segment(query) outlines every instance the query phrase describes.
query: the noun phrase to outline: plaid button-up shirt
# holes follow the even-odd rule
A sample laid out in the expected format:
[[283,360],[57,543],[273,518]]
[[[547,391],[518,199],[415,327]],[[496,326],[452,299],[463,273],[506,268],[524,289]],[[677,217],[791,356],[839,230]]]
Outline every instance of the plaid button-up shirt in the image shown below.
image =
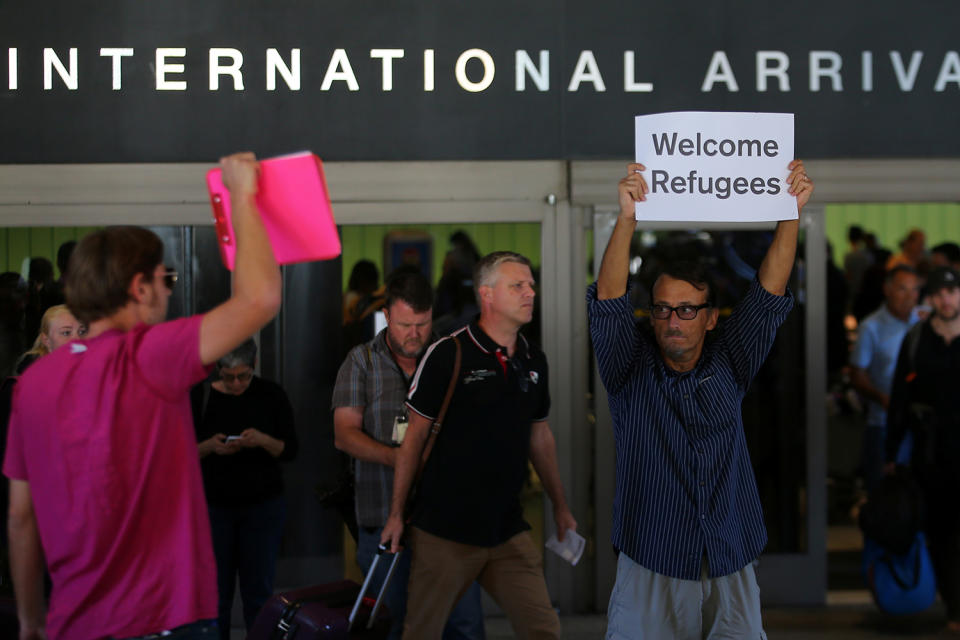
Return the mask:
[[[352,349],[339,369],[332,399],[332,408],[353,407],[364,409],[362,431],[372,438],[384,444],[391,445],[395,418],[407,416],[405,402],[408,386],[408,380],[393,358],[386,341],[386,329],[382,331],[369,342]],[[359,525],[365,527],[383,527],[389,514],[394,472],[391,467],[356,459],[355,466],[356,512]]]

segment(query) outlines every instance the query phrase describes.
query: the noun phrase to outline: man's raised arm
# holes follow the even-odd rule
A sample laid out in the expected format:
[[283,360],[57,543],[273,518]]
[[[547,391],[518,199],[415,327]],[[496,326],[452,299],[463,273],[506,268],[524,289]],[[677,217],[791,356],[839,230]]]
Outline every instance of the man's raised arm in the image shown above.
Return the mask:
[[645,170],[644,165],[633,163],[628,165],[628,175],[620,181],[618,186],[620,211],[614,230],[609,241],[602,260],[597,282],[597,298],[602,300],[621,297],[626,293],[629,270],[631,240],[636,227],[635,210],[635,202],[645,201],[649,188],[639,171]]
[[[785,220],[778,222],[773,240],[761,265],[758,274],[759,283],[769,293],[781,296],[785,294],[787,285],[795,258],[799,227],[799,219],[794,220]],[[814,189],[813,183],[807,175],[802,160],[794,160],[788,166],[791,172],[787,179],[789,193],[797,197],[798,210],[801,211],[809,199]]]
[[255,202],[258,176],[258,165],[253,153],[239,153],[220,159],[224,182],[230,192],[232,215],[237,247],[232,295],[229,299],[206,314],[203,319],[200,332],[200,355],[203,364],[211,364],[235,348],[270,321],[277,313],[281,304],[281,275]]

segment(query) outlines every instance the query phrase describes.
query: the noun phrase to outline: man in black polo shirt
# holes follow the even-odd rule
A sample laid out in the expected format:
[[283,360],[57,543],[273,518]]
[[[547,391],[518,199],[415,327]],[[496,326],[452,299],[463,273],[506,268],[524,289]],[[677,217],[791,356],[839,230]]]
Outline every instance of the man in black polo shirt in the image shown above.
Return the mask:
[[404,639],[437,640],[449,612],[474,579],[506,610],[518,638],[560,638],[560,622],[550,602],[542,572],[542,556],[527,532],[529,525],[523,520],[519,496],[525,479],[528,459],[532,461],[554,506],[554,516],[560,540],[577,525],[566,504],[557,466],[555,441],[546,419],[549,408],[547,364],[544,354],[518,333],[531,319],[535,294],[529,260],[513,252],[495,252],[482,259],[475,267],[474,283],[481,312],[477,321],[429,347],[415,375],[406,403],[411,410],[406,438],[397,456],[391,511],[381,540],[397,552],[403,532],[406,500],[429,430],[441,407],[454,368],[456,339],[462,348],[462,359],[454,395],[423,473],[412,515],[408,540],[413,552]]

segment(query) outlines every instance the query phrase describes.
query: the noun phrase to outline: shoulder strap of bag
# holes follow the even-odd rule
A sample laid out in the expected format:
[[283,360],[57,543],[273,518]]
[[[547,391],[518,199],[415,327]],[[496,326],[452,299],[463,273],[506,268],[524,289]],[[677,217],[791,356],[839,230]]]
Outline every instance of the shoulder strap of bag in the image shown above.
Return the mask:
[[907,358],[907,374],[909,375],[916,372],[916,356],[924,322],[917,322],[914,326],[909,329],[904,340],[906,347],[905,353]]
[[461,367],[462,354],[460,342],[456,336],[452,336],[455,347],[455,356],[453,369],[446,393],[438,414],[432,425],[427,437],[421,457],[417,473],[417,479],[421,475],[425,464],[431,453],[436,439],[442,428],[443,423],[458,380]]
[[892,578],[902,591],[906,592],[911,591],[917,587],[921,579],[922,563],[922,555],[925,551],[925,548],[915,542],[910,552],[912,555],[912,572],[907,576],[900,576],[900,570],[905,568],[904,563],[897,563],[888,551],[878,560],[887,566],[889,573]]

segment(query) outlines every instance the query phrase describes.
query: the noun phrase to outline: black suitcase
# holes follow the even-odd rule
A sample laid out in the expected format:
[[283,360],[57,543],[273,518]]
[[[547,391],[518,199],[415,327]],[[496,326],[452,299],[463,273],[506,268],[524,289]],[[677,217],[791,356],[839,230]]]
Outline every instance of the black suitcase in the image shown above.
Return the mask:
[[259,613],[246,640],[273,640],[368,639],[372,640],[386,638],[390,632],[391,622],[389,612],[381,605],[383,596],[395,570],[400,554],[395,554],[376,600],[366,597],[366,592],[385,549],[381,547],[371,566],[363,585],[347,580],[295,590],[275,595],[269,599]]

